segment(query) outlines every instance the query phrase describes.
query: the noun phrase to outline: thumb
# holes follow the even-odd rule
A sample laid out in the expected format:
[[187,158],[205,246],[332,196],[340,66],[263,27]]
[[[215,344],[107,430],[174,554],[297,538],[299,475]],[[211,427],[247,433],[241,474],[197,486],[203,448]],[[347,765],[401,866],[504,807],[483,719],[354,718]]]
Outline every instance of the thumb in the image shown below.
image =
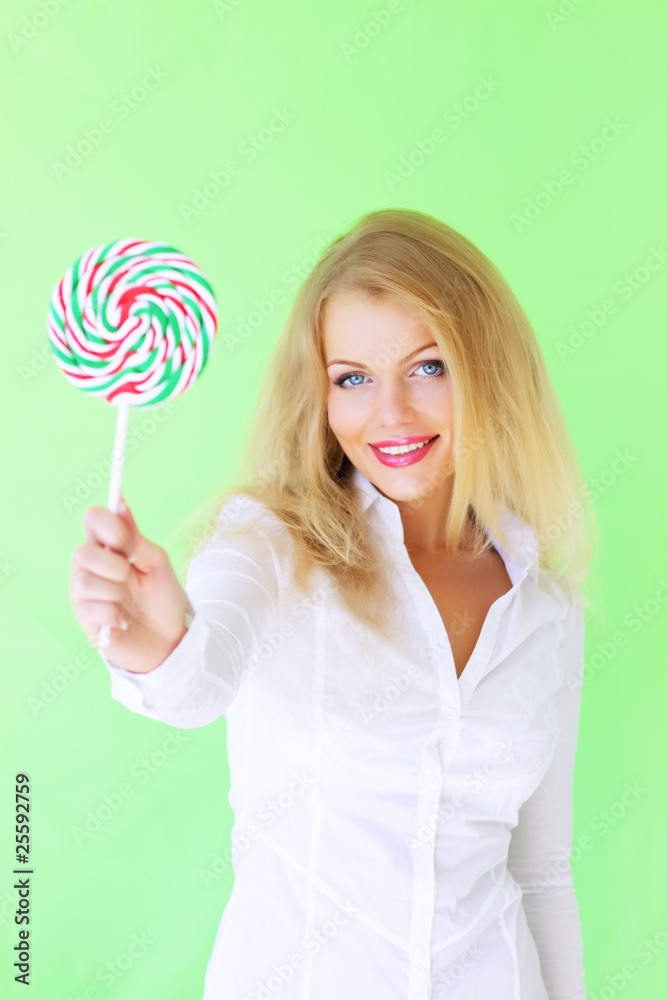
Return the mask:
[[136,569],[146,571],[151,567],[161,566],[164,562],[165,556],[163,549],[145,537],[140,531],[123,495],[121,494],[118,507],[118,514],[129,528],[131,535],[130,553],[128,560]]
[[128,525],[131,530],[138,530],[134,517],[123,494],[121,493],[118,505],[118,513]]
[[129,558],[129,562],[134,562],[136,558],[140,555],[140,551],[146,541],[141,534],[131,511],[123,495],[121,494],[118,507],[118,514],[129,528],[131,535],[131,554]]

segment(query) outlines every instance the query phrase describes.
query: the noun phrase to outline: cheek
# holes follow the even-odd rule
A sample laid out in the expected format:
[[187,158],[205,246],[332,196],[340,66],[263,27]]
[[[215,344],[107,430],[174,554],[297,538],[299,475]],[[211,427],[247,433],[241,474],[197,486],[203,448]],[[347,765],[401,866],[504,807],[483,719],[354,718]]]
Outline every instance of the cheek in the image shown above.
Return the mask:
[[423,401],[432,416],[444,425],[450,425],[453,421],[453,401],[451,389],[449,384],[433,386],[433,391],[426,396]]
[[358,398],[349,398],[342,389],[335,388],[328,396],[327,410],[329,423],[334,434],[339,438],[351,438],[359,434],[363,425],[364,407]]

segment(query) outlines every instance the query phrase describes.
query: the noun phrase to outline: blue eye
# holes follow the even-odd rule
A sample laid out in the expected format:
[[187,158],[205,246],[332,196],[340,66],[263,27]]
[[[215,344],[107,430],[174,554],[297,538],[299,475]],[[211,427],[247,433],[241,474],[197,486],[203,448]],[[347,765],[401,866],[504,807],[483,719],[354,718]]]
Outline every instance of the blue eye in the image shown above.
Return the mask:
[[[437,360],[430,360],[419,364],[418,368],[429,366],[431,367],[436,366],[438,371],[426,376],[417,376],[423,378],[437,378],[442,377],[447,373],[447,369],[443,361]],[[360,373],[351,373],[349,374],[340,376],[334,380],[334,384],[344,389],[354,388],[364,383],[362,382],[346,385],[349,379],[356,378],[366,378]]]
[[[341,376],[339,379],[335,380],[335,384],[347,388],[350,387],[343,384],[349,379],[360,378],[364,377],[358,373],[354,373],[348,376]],[[356,383],[353,385],[362,384],[360,383]]]

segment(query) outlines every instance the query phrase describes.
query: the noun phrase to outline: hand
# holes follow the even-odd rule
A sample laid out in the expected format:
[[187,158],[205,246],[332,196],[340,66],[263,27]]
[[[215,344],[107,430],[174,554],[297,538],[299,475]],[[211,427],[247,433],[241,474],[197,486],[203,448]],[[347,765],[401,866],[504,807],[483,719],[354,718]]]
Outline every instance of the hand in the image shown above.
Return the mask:
[[71,560],[70,597],[74,613],[89,640],[97,646],[102,624],[110,625],[110,642],[104,653],[110,662],[124,669],[139,673],[148,672],[161,664],[186,634],[185,617],[187,594],[178,581],[166,551],[143,536],[125,502],[121,499],[118,515],[99,505],[84,510],[83,523],[87,541],[75,549]]

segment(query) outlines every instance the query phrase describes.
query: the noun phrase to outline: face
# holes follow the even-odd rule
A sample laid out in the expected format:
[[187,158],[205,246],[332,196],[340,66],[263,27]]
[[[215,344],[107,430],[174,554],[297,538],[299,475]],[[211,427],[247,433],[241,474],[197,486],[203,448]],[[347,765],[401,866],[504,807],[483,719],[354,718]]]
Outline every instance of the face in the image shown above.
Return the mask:
[[328,380],[328,417],[331,428],[348,458],[384,495],[395,501],[412,501],[429,497],[437,504],[439,492],[443,497],[451,489],[453,424],[453,406],[450,382],[445,362],[433,336],[417,315],[400,303],[385,297],[374,298],[361,291],[348,291],[334,294],[325,304],[323,320],[324,346]]

